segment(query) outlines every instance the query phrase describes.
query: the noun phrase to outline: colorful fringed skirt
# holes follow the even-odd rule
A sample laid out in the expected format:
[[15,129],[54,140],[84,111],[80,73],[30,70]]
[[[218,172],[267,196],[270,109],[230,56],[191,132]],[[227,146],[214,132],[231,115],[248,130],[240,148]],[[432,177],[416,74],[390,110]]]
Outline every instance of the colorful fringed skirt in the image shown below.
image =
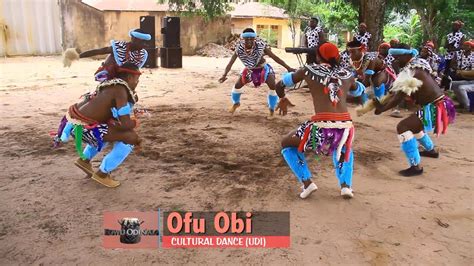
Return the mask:
[[454,122],[456,114],[456,112],[453,101],[447,96],[443,95],[433,102],[423,106],[417,113],[418,116],[423,124],[425,132],[429,132],[434,131],[435,134],[439,136],[441,134],[446,134],[448,125]]
[[305,122],[299,126],[295,135],[302,140],[298,148],[300,152],[304,152],[308,150],[312,150],[317,154],[332,155],[335,151],[337,154],[337,158],[339,161],[342,154],[343,148],[345,148],[344,157],[344,161],[348,162],[355,131],[349,113],[318,113],[311,118],[311,120]]

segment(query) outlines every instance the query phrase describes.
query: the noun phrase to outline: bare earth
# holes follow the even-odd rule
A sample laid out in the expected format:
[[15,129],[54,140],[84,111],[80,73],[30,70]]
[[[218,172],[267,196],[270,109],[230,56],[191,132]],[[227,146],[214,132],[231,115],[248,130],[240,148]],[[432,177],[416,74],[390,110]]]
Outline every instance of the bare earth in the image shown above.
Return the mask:
[[[441,157],[437,159],[423,158],[424,175],[413,178],[400,177],[396,171],[407,167],[395,134],[396,119],[386,115],[376,116],[371,114],[358,118],[351,107],[356,127],[355,151],[354,200],[344,200],[340,197],[330,158],[323,157],[318,163],[312,155],[308,156],[319,190],[306,200],[299,199],[300,186],[284,163],[279,152],[280,138],[313,114],[310,96],[304,89],[288,94],[296,105],[286,117],[266,120],[266,88],[247,87],[242,99],[242,106],[234,116],[227,113],[230,91],[241,67],[238,62],[224,84],[217,83],[229,58],[184,57],[184,69],[167,69],[145,70],[138,88],[141,106],[151,109],[152,117],[143,120],[138,132],[144,139],[143,152],[132,154],[114,175],[123,185],[115,189],[107,189],[88,179],[72,163],[77,157],[72,142],[55,151],[50,146],[49,131],[56,128],[67,107],[78,100],[81,94],[94,88],[96,84],[92,76],[101,61],[81,60],[65,70],[59,57],[19,57],[0,60],[0,168],[0,264],[84,264],[105,265],[128,264],[235,264],[312,265],[316,264],[413,265],[443,264],[448,265],[473,265],[474,214],[473,209],[474,116],[461,113],[447,135],[433,140],[441,149]],[[110,250],[101,247],[103,211],[153,211],[159,208],[169,210],[224,210],[291,211],[291,249],[222,249]],[[276,51],[293,66],[298,66],[295,56]],[[273,63],[278,74],[284,70]]]

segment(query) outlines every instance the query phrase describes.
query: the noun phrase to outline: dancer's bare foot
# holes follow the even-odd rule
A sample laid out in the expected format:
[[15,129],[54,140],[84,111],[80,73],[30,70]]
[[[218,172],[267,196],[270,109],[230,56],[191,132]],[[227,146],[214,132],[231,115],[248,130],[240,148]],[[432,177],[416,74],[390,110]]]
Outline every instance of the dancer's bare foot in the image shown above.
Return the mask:
[[238,104],[232,104],[234,105],[229,108],[229,112],[233,114],[237,109],[238,108],[240,107],[240,103],[236,103]]

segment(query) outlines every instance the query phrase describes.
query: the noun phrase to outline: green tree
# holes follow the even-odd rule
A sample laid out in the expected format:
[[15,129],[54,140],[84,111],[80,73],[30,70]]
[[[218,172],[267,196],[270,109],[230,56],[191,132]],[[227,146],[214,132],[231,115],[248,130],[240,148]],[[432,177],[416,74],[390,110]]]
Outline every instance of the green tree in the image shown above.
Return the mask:
[[446,34],[451,31],[451,22],[455,20],[460,19],[464,21],[466,25],[463,30],[467,35],[472,37],[472,32],[474,28],[474,2],[471,0],[433,0],[429,1],[411,0],[388,0],[389,6],[390,9],[403,14],[408,13],[410,9],[415,9],[420,19],[421,28],[423,41],[432,40],[438,48],[442,46],[445,39]]
[[202,0],[198,1],[188,0],[158,0],[159,4],[168,3],[171,11],[176,11],[184,13],[190,15],[196,15],[203,16],[205,19],[210,20],[217,17],[225,15],[230,9],[230,5],[227,1],[217,0]]

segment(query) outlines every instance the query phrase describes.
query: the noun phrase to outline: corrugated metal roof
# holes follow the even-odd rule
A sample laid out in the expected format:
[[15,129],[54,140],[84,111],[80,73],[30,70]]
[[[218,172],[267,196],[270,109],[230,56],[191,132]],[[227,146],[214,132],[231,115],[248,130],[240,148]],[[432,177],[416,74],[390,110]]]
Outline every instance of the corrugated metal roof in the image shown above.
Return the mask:
[[231,5],[235,9],[230,12],[231,17],[262,17],[277,18],[286,19],[290,17],[286,14],[285,15],[285,10],[280,8],[269,5],[256,2],[251,2],[237,5]]
[[82,2],[100,10],[107,11],[107,10],[112,11],[169,11],[169,4],[158,4],[158,0],[82,0]]

